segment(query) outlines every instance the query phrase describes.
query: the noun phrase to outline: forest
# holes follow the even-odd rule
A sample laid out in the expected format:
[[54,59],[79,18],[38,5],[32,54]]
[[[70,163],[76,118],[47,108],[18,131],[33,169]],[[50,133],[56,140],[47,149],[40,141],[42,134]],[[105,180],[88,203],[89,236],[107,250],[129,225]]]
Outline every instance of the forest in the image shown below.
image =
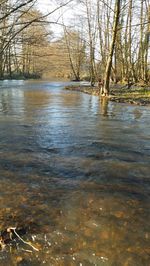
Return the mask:
[[42,10],[42,3],[40,6],[37,0],[20,1],[1,0],[0,9],[0,79],[25,78],[39,78],[47,74],[52,77],[67,78],[74,80],[89,80],[93,86],[99,78],[105,79],[105,86],[106,94],[109,87],[109,81],[127,83],[136,83],[138,82],[146,84],[149,82],[149,67],[150,56],[149,52],[150,26],[150,4],[149,0],[128,0],[104,0],[72,0],[67,2],[63,1],[49,1],[47,4],[47,11]]

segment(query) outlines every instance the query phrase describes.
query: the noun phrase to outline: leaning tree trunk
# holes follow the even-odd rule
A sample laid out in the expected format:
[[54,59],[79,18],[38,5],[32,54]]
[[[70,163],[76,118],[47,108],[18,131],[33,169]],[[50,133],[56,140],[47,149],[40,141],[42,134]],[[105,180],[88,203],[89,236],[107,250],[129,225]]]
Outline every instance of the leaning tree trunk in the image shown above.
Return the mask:
[[114,52],[115,44],[117,33],[118,25],[119,21],[120,11],[121,0],[116,0],[115,5],[115,13],[113,25],[113,30],[112,39],[111,43],[110,50],[108,57],[105,71],[104,88],[104,96],[108,96],[109,94],[109,87],[110,79],[112,64],[112,60]]
[[149,43],[150,27],[150,4],[148,7],[148,23],[147,30],[145,34],[144,47],[144,81],[147,83],[149,81],[148,72],[149,71],[148,66],[148,57]]

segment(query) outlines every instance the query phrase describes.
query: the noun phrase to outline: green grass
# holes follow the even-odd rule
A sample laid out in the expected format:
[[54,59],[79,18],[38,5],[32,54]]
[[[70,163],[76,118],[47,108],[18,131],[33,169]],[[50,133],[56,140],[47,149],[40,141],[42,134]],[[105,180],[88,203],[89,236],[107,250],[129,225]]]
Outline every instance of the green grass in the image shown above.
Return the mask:
[[138,89],[131,91],[127,91],[120,93],[120,90],[119,93],[115,93],[115,96],[127,98],[131,97],[129,98],[137,98],[150,97],[150,90],[148,90],[144,88],[138,88],[140,89],[136,88]]

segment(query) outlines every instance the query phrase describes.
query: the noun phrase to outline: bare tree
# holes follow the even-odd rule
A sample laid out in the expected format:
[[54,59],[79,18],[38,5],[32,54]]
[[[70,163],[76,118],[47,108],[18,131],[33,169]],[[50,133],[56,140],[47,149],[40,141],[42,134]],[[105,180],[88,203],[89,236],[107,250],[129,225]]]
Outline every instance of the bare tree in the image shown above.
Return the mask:
[[109,89],[110,77],[112,65],[112,61],[115,45],[117,33],[118,26],[119,22],[120,12],[121,0],[116,0],[115,5],[115,10],[113,26],[113,30],[112,39],[110,47],[110,49],[108,57],[107,62],[105,73],[104,88],[103,94],[106,96],[110,95],[109,94]]

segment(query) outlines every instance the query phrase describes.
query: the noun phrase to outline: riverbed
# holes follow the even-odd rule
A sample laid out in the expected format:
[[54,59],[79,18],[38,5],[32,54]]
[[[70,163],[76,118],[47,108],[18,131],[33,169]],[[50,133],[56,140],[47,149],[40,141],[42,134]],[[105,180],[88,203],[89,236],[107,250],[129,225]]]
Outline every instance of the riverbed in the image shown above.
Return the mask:
[[0,253],[0,266],[19,265],[75,266],[101,265],[112,266],[150,266],[150,233],[149,229],[150,213],[150,127],[149,123],[150,115],[150,106],[137,106],[105,101],[100,101],[98,97],[77,92],[64,90],[65,86],[70,85],[66,82],[32,81],[0,81],[0,205],[1,209],[0,216],[0,231],[4,230],[10,227],[21,228],[26,228],[26,233],[21,237],[36,247],[40,251],[35,251],[31,246],[24,243],[18,238],[11,241]]

